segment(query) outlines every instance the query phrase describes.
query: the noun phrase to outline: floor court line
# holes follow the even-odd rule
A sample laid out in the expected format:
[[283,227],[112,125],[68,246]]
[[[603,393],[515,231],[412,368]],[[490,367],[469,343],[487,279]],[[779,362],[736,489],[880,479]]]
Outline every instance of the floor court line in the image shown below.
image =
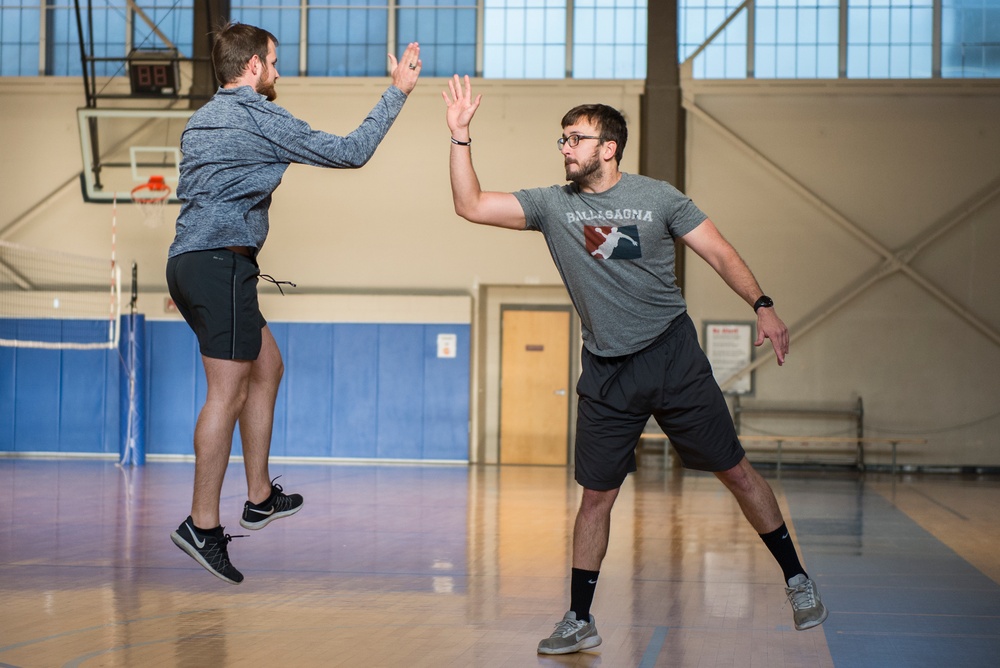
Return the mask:
[[[863,479],[812,487],[801,481],[783,483],[807,570],[821,585],[821,595],[832,612],[822,627],[835,665],[861,668],[963,666],[992,666],[1000,652],[1000,586],[914,521],[881,494],[870,489]],[[962,514],[934,499],[927,499],[953,515]]]
[[654,668],[657,664],[658,659],[666,640],[669,628],[660,626],[656,627],[640,663],[638,668]]
[[935,505],[963,520],[967,520],[969,518],[961,513],[936,499],[932,496],[922,491],[918,490],[913,493],[917,494]]

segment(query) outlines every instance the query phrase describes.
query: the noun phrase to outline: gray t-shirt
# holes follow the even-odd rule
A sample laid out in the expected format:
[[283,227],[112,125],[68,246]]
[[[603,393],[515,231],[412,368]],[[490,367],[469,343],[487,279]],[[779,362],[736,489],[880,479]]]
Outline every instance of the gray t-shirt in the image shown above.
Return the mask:
[[389,88],[357,129],[343,137],[315,130],[247,85],[232,89],[220,88],[210,101],[192,115],[181,137],[182,158],[177,193],[182,205],[176,224],[175,238],[167,254],[172,257],[186,252],[231,246],[262,247],[268,234],[268,211],[273,194],[290,162],[333,168],[358,168],[369,160],[402,108],[407,96],[394,85]]
[[674,239],[687,234],[707,218],[689,198],[668,183],[642,176],[623,173],[620,181],[607,191],[597,194],[580,192],[575,184],[523,190],[514,193],[525,213],[528,229],[542,232],[559,273],[581,318],[584,344],[589,351],[600,356],[618,356],[636,352],[652,342],[686,307],[675,279]]

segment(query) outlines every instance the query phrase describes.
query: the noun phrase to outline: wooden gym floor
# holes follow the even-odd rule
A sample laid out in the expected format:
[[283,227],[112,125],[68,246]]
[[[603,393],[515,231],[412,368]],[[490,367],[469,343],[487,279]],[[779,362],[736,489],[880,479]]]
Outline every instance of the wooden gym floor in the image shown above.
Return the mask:
[[832,612],[823,627],[794,632],[779,569],[715,477],[663,469],[651,461],[625,484],[614,512],[611,543],[593,609],[604,643],[594,650],[561,657],[539,657],[534,650],[568,608],[569,545],[579,490],[566,468],[278,464],[271,467],[287,490],[304,494],[304,511],[252,533],[237,525],[245,494],[241,464],[231,465],[223,495],[223,519],[234,536],[229,555],[247,579],[235,587],[213,577],[172,544],[168,536],[188,513],[193,464],[156,462],[125,470],[105,461],[1,459],[0,472],[0,667],[163,666],[379,666],[794,667],[995,666],[1000,652],[1000,483],[996,477],[904,476],[827,472],[762,471],[774,487],[810,574]]

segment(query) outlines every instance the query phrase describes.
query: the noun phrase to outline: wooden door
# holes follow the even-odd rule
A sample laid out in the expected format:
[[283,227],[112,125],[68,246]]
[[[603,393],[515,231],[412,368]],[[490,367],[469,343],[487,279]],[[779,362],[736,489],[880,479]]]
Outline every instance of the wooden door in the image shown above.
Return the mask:
[[570,313],[569,309],[515,308],[507,307],[501,313],[500,464],[540,464],[563,465],[568,464],[569,408],[570,395],[569,378]]

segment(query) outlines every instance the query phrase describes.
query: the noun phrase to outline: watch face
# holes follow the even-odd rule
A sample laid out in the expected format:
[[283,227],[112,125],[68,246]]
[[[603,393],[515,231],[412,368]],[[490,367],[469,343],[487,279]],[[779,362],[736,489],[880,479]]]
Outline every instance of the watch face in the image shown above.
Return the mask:
[[754,303],[754,310],[756,311],[760,308],[768,308],[773,306],[773,300],[766,296],[762,296]]

